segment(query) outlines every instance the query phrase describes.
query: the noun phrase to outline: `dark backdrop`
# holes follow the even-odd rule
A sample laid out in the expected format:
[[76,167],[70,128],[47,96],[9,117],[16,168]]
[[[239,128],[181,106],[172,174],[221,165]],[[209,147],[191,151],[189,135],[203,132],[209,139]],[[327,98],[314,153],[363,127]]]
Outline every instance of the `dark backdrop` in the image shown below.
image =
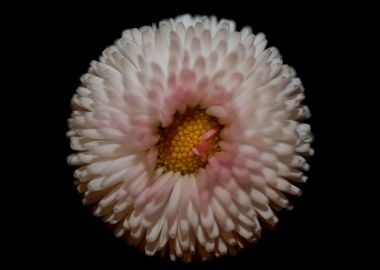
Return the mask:
[[[308,4],[301,6],[270,3],[263,5],[221,2],[217,5],[209,6],[181,3],[173,5],[156,4],[153,8],[147,3],[131,6],[104,3],[100,6],[94,3],[83,9],[74,6],[55,6],[44,23],[53,25],[51,57],[55,59],[54,65],[49,67],[55,71],[54,95],[59,95],[63,113],[59,123],[63,150],[58,156],[63,168],[50,182],[46,192],[54,195],[51,203],[44,205],[47,217],[41,227],[46,228],[44,237],[48,240],[39,256],[53,259],[56,264],[72,267],[83,265],[86,270],[100,265],[105,268],[118,267],[122,269],[142,268],[177,269],[239,269],[245,267],[252,269],[262,269],[282,267],[308,268],[314,266],[331,266],[331,262],[340,263],[350,261],[342,250],[349,249],[349,240],[352,228],[346,228],[348,206],[342,186],[348,185],[351,175],[342,173],[347,166],[340,159],[343,151],[341,129],[345,122],[340,105],[343,93],[332,81],[337,77],[341,77],[336,59],[342,52],[336,53],[344,45],[340,38],[347,29],[345,24],[340,21],[338,10],[331,7]],[[306,89],[306,102],[313,113],[310,121],[315,138],[315,155],[311,162],[308,182],[303,187],[303,196],[294,200],[295,207],[293,211],[279,213],[280,222],[274,231],[265,231],[258,243],[244,250],[234,257],[227,256],[207,263],[198,262],[187,265],[155,257],[148,257],[123,241],[115,238],[102,222],[91,215],[89,208],[82,206],[81,199],[74,186],[72,176],[73,169],[66,164],[66,157],[71,151],[65,134],[70,113],[69,101],[79,83],[80,76],[85,73],[91,60],[98,58],[104,48],[120,37],[122,30],[151,24],[165,18],[185,13],[211,15],[236,21],[238,29],[249,24],[255,33],[264,31],[271,46],[276,46],[280,51],[285,62],[295,68]]]

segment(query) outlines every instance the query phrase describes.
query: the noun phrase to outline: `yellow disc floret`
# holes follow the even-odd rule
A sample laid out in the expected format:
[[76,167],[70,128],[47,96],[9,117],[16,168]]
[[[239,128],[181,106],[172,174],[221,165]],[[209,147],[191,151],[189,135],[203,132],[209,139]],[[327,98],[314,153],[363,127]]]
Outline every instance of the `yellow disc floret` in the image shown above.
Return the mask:
[[[185,114],[175,113],[172,124],[169,127],[160,129],[160,140],[158,143],[158,160],[157,167],[161,167],[166,171],[180,172],[183,174],[196,174],[200,167],[204,167],[207,163],[207,157],[219,151],[219,131],[221,127],[215,118],[206,114],[204,110],[199,107],[191,109],[187,109]],[[208,136],[206,134],[213,134]]]

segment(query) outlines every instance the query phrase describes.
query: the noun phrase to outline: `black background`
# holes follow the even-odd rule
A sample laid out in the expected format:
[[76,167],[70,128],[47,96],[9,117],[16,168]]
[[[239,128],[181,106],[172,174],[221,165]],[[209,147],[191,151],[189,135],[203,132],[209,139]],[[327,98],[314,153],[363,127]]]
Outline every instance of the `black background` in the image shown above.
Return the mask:
[[[301,6],[270,3],[264,6],[253,3],[249,6],[238,3],[221,3],[209,6],[179,3],[172,5],[141,3],[135,6],[108,4],[98,5],[94,3],[82,9],[76,6],[54,6],[40,27],[48,29],[48,52],[45,56],[53,61],[45,68],[53,72],[51,87],[53,92],[52,97],[59,99],[60,122],[55,122],[63,150],[55,154],[61,167],[44,187],[39,210],[44,216],[39,225],[42,230],[38,237],[43,244],[35,249],[37,253],[35,260],[46,263],[48,257],[55,264],[73,267],[81,265],[88,269],[95,267],[129,269],[137,268],[190,269],[224,269],[241,268],[264,269],[277,267],[308,268],[312,266],[323,267],[350,262],[353,258],[348,255],[355,237],[353,221],[346,213],[354,211],[344,187],[351,185],[354,174],[345,172],[347,168],[346,142],[341,132],[346,126],[346,112],[342,105],[342,100],[351,98],[351,92],[338,86],[335,80],[349,75],[338,72],[342,64],[339,59],[345,55],[343,38],[350,28],[341,18],[345,8],[334,9],[329,6],[307,5]],[[115,238],[102,221],[92,216],[88,208],[82,206],[80,196],[73,185],[72,168],[66,164],[66,157],[70,152],[69,141],[65,136],[70,109],[69,102],[79,83],[80,76],[85,73],[91,60],[97,59],[103,49],[118,39],[124,29],[147,25],[184,13],[210,15],[235,20],[238,29],[246,25],[251,26],[254,33],[265,32],[270,45],[278,48],[285,62],[295,68],[306,89],[306,102],[313,113],[310,121],[315,138],[315,155],[312,159],[308,182],[303,187],[304,195],[294,200],[295,208],[292,212],[279,212],[280,222],[274,231],[265,231],[258,243],[244,250],[234,257],[227,256],[207,263],[197,262],[189,264],[177,263],[157,257],[148,257],[123,241]]]

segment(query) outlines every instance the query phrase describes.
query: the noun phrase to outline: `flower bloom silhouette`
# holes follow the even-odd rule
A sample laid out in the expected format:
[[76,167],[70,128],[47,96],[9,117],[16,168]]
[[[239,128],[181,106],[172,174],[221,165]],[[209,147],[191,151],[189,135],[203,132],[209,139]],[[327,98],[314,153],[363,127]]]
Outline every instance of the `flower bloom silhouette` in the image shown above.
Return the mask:
[[287,195],[301,195],[301,190],[294,184],[307,181],[302,171],[309,169],[305,157],[312,155],[310,125],[301,122],[310,116],[308,108],[303,104],[304,89],[294,70],[283,63],[277,48],[266,48],[267,41],[262,33],[254,35],[248,26],[237,32],[233,21],[218,20],[214,17],[193,17],[186,15],[174,19],[165,20],[156,25],[126,30],[115,44],[105,49],[99,61],[93,61],[88,71],[81,79],[81,84],[72,100],[72,115],[69,120],[71,147],[78,152],[68,157],[69,163],[77,167],[74,173],[78,190],[83,194],[85,204],[94,205],[94,214],[103,218],[105,222],[112,224],[116,236],[127,238],[130,243],[142,247],[149,256],[159,252],[163,255],[168,254],[172,260],[190,261],[194,258],[208,259],[226,254],[232,254],[260,237],[262,225],[273,227],[278,221],[273,209],[291,209]]

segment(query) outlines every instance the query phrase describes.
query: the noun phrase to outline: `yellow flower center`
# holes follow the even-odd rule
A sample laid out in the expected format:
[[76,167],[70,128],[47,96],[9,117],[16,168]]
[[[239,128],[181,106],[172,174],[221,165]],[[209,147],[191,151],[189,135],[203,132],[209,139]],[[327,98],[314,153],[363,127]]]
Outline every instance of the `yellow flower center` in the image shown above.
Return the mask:
[[160,140],[158,143],[158,160],[157,167],[163,168],[166,171],[181,172],[183,175],[188,174],[196,174],[200,167],[204,167],[207,163],[207,157],[212,155],[220,149],[219,144],[220,139],[219,132],[222,127],[214,117],[207,115],[203,109],[198,107],[191,109],[187,109],[185,113],[181,114],[177,112],[174,116],[173,122],[169,127],[160,129]]

